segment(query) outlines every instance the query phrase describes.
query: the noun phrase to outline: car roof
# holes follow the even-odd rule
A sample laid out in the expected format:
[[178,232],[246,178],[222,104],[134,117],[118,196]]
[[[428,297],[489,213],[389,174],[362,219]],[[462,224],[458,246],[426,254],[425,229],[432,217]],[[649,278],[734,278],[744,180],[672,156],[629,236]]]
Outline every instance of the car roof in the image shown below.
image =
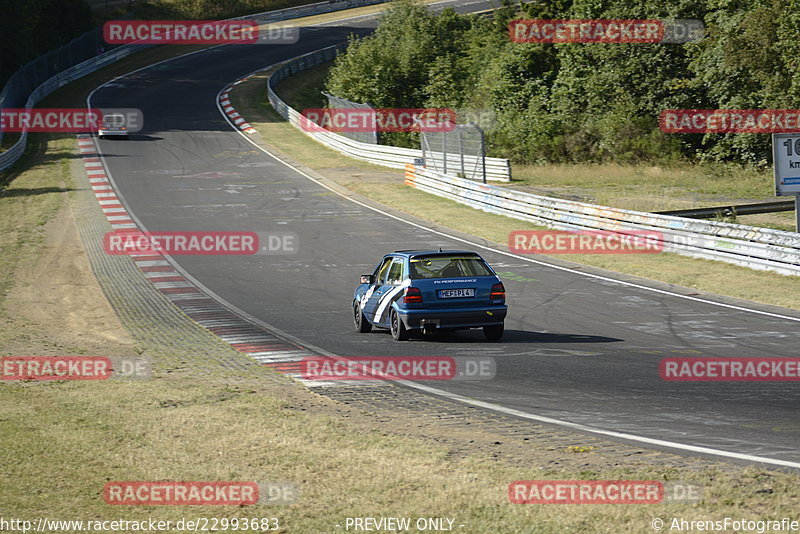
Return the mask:
[[439,255],[444,256],[450,256],[454,254],[480,256],[479,254],[473,251],[459,250],[399,250],[386,255],[387,256],[398,256],[410,258],[416,256],[435,256]]

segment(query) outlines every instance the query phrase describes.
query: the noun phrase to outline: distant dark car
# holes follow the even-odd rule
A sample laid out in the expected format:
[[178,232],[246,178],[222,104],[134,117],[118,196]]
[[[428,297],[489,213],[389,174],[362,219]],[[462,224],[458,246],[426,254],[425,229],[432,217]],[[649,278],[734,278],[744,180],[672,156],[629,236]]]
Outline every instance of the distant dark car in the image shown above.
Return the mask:
[[482,328],[487,339],[496,340],[502,338],[507,311],[504,286],[497,275],[478,253],[466,251],[399,251],[385,255],[373,273],[361,276],[361,283],[355,290],[353,302],[353,317],[357,332],[369,332],[374,327],[388,328],[396,341],[406,340],[412,331],[431,333],[437,330],[449,330]]

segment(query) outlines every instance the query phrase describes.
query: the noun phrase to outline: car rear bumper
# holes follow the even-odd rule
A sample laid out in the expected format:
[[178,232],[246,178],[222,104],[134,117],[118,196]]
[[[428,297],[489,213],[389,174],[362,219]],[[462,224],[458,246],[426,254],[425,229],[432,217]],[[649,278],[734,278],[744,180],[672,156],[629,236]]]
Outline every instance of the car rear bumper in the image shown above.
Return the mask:
[[126,130],[106,129],[102,129],[98,131],[98,136],[121,136],[128,137],[128,131]]
[[408,329],[420,329],[429,324],[439,328],[470,328],[502,324],[507,314],[507,306],[489,306],[478,308],[466,308],[439,310],[425,310],[401,309],[397,311]]

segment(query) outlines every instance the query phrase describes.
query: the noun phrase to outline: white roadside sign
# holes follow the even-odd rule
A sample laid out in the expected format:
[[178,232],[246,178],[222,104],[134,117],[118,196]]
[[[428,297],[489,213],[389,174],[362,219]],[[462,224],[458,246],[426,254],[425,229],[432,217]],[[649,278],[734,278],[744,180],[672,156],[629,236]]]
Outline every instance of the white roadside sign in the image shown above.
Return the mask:
[[800,194],[800,133],[779,133],[772,135],[775,184],[775,192],[776,196],[783,196]]
[[795,210],[796,232],[800,233],[800,133],[773,133],[772,138],[775,185],[775,196],[782,196],[795,195]]

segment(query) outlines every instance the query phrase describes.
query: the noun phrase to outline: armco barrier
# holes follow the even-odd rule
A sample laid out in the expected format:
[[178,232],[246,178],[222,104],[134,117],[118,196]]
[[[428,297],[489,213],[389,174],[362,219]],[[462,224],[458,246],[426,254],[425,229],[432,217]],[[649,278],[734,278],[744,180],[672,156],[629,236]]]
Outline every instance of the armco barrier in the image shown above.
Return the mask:
[[[50,78],[36,88],[29,97],[24,108],[30,109],[43,98],[63,86],[84,76],[119,60],[135,52],[154,45],[138,44],[123,46],[69,68]],[[0,171],[12,166],[22,155],[25,151],[28,133],[24,131],[17,142],[8,150],[0,154]]]
[[287,8],[239,17],[231,20],[252,20],[262,23],[279,21],[338,11],[352,8],[384,3],[389,0],[331,0],[317,3]]
[[[64,85],[85,76],[138,51],[156,45],[144,44],[130,44],[121,46],[66,69],[45,81],[30,94],[25,105],[26,109],[30,109],[43,98]],[[383,3],[389,0],[334,0],[238,17],[230,20],[254,20],[261,23],[267,23],[338,11],[363,6]],[[17,161],[25,151],[27,140],[27,132],[23,132],[17,142],[5,152],[0,153],[0,171],[7,169]],[[0,99],[0,108],[8,107],[4,99]],[[48,53],[58,53],[60,49]],[[2,94],[7,94],[7,87]]]
[[574,230],[604,230],[618,232],[649,230],[661,232],[665,251],[701,258],[723,261],[755,269],[772,271],[788,275],[800,275],[800,234],[796,233],[729,223],[700,220],[638,212],[540,196],[444,175],[419,166],[409,165],[406,169],[406,183],[421,190],[444,197],[480,210],[503,215],[557,229]]
[[[291,124],[324,145],[348,156],[391,168],[404,169],[406,164],[413,163],[415,159],[423,157],[422,150],[358,142],[332,132],[324,131],[310,131],[301,127],[301,114],[280,99],[275,92],[276,85],[288,76],[332,60],[348,45],[343,43],[304,55],[289,61],[271,75],[268,81],[268,97],[274,109]],[[486,157],[485,162],[487,179],[497,181],[510,181],[510,162],[506,159]],[[469,166],[475,165],[475,156],[464,156],[465,163]],[[459,156],[453,154],[451,163],[455,166]]]

